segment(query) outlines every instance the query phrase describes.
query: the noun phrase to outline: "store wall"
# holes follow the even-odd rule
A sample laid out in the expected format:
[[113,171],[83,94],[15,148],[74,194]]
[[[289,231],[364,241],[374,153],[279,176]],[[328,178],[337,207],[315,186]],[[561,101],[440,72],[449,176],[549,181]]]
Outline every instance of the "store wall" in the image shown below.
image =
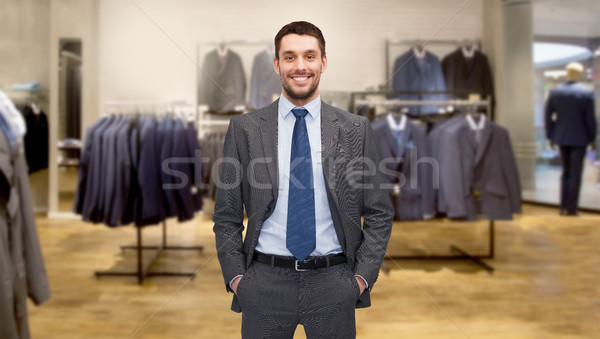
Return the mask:
[[[49,66],[48,62],[49,54],[49,35],[50,17],[49,12],[50,0],[0,0],[0,89],[10,89],[16,83],[21,83],[31,81],[38,81],[42,89],[39,105],[48,113]],[[48,207],[48,170],[43,170],[30,175],[30,182],[33,201],[36,212],[45,212]]]
[[[107,101],[151,100],[156,101],[182,100],[195,103],[196,79],[197,73],[195,63],[198,43],[238,40],[259,41],[271,41],[278,30],[287,23],[296,20],[311,21],[323,30],[327,43],[328,68],[321,81],[321,88],[325,90],[362,90],[385,82],[385,59],[384,44],[386,39],[481,39],[483,29],[482,0],[429,0],[425,1],[407,0],[370,1],[358,0],[307,1],[290,5],[266,0],[246,1],[241,0],[222,2],[187,0],[168,1],[150,0],[126,1],[104,0],[100,2],[99,43],[99,109]],[[245,64],[246,74],[250,73],[250,65]]]

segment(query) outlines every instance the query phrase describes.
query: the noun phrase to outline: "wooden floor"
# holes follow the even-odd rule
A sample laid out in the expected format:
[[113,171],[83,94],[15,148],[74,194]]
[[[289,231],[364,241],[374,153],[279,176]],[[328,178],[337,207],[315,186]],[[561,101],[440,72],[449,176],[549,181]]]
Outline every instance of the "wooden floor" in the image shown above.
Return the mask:
[[[382,272],[372,294],[372,308],[357,310],[357,338],[600,338],[600,216],[559,217],[555,210],[525,206],[523,215],[513,222],[496,222],[496,258],[487,262],[495,267],[495,273],[491,274],[467,261],[386,261],[390,273]],[[52,299],[40,307],[29,305],[30,325],[33,338],[239,338],[241,316],[229,310],[231,295],[226,294],[215,252],[212,224],[206,216],[185,224],[168,223],[168,241],[174,245],[205,245],[204,252],[168,252],[161,257],[156,270],[195,270],[199,274],[192,280],[180,277],[160,277],[148,279],[140,287],[133,278],[94,278],[94,270],[133,268],[135,251],[121,253],[119,245],[135,243],[134,227],[110,229],[102,225],[92,225],[77,221],[38,219],[38,226],[52,291]],[[488,223],[466,224],[445,222],[405,223],[395,225],[388,254],[445,253],[451,243],[474,253],[487,252]],[[151,227],[143,231],[146,243],[159,243],[161,227]],[[300,327],[295,337],[305,338]]]

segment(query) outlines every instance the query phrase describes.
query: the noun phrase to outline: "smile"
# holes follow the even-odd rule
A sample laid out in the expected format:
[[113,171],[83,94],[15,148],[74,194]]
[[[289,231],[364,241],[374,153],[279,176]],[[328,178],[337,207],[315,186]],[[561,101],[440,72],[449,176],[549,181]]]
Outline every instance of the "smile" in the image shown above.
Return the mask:
[[296,82],[297,82],[301,83],[306,81],[311,77],[309,76],[292,76],[291,78]]

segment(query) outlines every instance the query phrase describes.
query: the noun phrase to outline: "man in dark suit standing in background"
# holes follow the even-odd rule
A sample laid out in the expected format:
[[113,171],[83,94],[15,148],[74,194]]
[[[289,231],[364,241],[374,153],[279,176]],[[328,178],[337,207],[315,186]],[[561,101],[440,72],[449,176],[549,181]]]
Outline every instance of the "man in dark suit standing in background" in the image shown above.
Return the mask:
[[[382,188],[384,180],[379,167],[380,158],[372,130],[367,119],[330,106],[320,100],[319,80],[327,65],[324,36],[317,27],[301,20],[284,26],[275,37],[274,67],[282,82],[282,96],[272,104],[260,110],[232,118],[227,132],[213,220],[218,255],[227,291],[234,292],[232,310],[242,313],[242,337],[247,338],[292,338],[298,324],[302,324],[308,338],[352,338],[356,336],[355,308],[370,306],[370,292],[377,278],[391,232],[393,212],[389,196]],[[242,240],[244,209],[248,218],[246,234]]]
[[546,105],[545,120],[546,135],[553,148],[557,144],[559,147],[563,170],[561,178],[560,201],[560,215],[577,215],[577,209],[586,148],[589,144],[594,150],[597,130],[595,114],[595,102],[593,90],[581,85],[578,81],[583,71],[583,66],[578,63],[571,63],[566,66],[567,74],[567,82],[551,90]]

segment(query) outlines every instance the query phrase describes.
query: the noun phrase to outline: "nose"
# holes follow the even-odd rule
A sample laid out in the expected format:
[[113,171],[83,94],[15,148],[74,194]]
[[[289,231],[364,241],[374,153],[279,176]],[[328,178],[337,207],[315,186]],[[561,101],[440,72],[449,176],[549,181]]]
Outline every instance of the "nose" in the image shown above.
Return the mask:
[[296,71],[305,71],[306,69],[306,63],[304,59],[302,58],[297,58],[296,61],[295,67]]

